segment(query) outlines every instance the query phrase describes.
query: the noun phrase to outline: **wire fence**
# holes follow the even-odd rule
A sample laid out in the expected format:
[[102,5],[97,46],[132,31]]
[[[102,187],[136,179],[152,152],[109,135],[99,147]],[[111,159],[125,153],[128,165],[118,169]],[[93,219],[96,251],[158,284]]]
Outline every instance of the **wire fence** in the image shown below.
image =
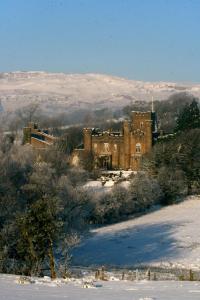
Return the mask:
[[81,277],[85,275],[93,276],[97,279],[104,280],[111,280],[115,279],[124,280],[134,281],[149,280],[154,281],[152,280],[163,281],[169,280],[184,281],[200,281],[200,270],[183,269],[175,268],[148,267],[144,267],[132,268],[129,269],[125,268],[110,268],[100,267],[102,268],[94,267],[87,267],[75,266],[70,268],[71,274],[76,277]]

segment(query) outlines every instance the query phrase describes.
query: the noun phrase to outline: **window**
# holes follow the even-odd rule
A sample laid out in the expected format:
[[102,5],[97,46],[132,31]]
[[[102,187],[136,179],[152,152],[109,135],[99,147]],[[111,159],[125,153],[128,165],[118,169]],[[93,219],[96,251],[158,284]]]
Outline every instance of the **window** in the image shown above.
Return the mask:
[[136,153],[141,153],[141,145],[142,144],[138,143],[136,145]]
[[104,143],[104,150],[105,152],[109,152],[110,150],[110,148],[109,143]]

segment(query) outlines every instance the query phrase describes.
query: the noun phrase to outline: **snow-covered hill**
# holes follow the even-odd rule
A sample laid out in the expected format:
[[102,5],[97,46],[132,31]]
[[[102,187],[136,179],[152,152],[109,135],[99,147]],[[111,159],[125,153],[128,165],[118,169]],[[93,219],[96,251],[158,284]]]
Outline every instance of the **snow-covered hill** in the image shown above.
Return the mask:
[[190,197],[183,202],[176,205],[169,206],[162,209],[137,218],[116,224],[99,228],[91,231],[93,236],[85,240],[74,252],[74,259],[73,263],[79,265],[100,265],[126,267],[141,265],[151,265],[165,267],[200,269],[200,237],[199,233],[200,223],[200,197]]
[[113,108],[123,107],[135,100],[150,100],[152,95],[157,99],[164,99],[173,94],[179,92],[186,92],[194,94],[196,96],[200,96],[200,84],[185,84],[169,82],[145,82],[132,80],[101,74],[71,74],[57,73],[35,72],[12,72],[8,73],[0,73],[0,96],[4,109],[10,111],[33,102],[41,103],[41,107],[47,110],[74,111],[78,109],[98,109],[106,107]]

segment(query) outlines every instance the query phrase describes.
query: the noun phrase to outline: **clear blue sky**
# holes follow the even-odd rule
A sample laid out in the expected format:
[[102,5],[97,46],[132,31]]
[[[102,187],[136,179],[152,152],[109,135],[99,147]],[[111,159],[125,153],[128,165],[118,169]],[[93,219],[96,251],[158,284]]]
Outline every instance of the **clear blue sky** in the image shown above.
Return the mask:
[[200,0],[0,0],[0,71],[29,70],[43,70],[53,72],[80,73],[105,73],[132,79],[147,80],[191,81],[200,82]]

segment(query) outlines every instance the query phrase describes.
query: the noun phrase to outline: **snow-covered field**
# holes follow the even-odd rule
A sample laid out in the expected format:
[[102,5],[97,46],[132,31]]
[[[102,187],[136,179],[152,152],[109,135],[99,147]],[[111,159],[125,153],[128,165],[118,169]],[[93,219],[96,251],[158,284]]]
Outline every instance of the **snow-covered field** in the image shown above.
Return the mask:
[[73,265],[83,265],[87,266],[96,265],[112,267],[129,267],[141,265],[152,265],[162,267],[189,268],[196,270],[200,270],[200,236],[199,232],[200,224],[200,197],[190,197],[183,202],[175,205],[169,206],[140,217],[116,224],[95,229],[91,231],[91,236],[83,240],[82,244],[75,249],[73,253],[74,254]]
[[83,285],[81,281],[77,281],[65,283],[60,280],[53,282],[43,282],[39,280],[32,284],[23,285],[18,283],[18,277],[13,275],[2,275],[0,277],[0,300],[48,300],[52,299],[59,300],[65,299],[72,300],[128,300],[195,300],[200,299],[200,282],[195,282],[161,281],[157,282],[153,281],[142,281],[136,282],[124,281],[120,281],[98,282],[94,288],[83,288]]

